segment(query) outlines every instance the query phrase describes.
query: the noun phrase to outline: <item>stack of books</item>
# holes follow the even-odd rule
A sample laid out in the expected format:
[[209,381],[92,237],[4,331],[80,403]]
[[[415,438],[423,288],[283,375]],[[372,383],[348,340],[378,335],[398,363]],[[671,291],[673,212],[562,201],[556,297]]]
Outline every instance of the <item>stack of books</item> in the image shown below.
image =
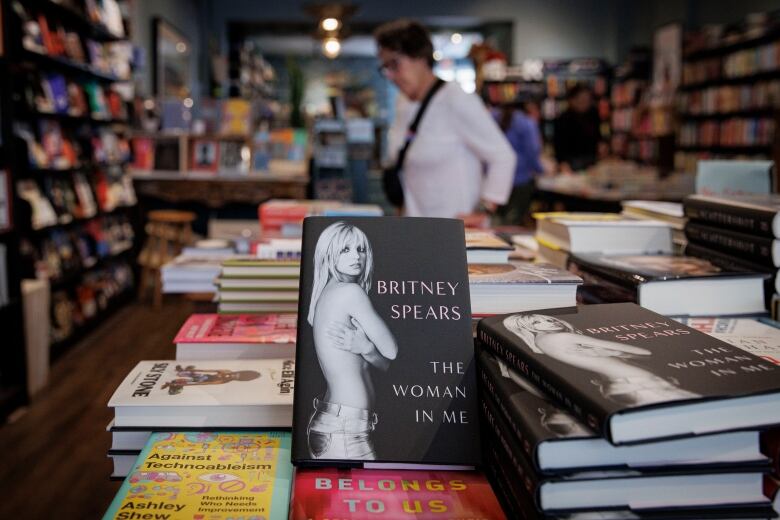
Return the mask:
[[751,272],[726,270],[702,258],[672,255],[625,255],[575,254],[569,258],[569,270],[583,278],[584,282],[578,295],[581,303],[604,303],[633,302],[656,312],[669,316],[732,316],[764,313],[763,275]]
[[577,288],[582,282],[581,278],[550,264],[509,260],[504,263],[469,263],[468,268],[472,315],[475,320],[497,314],[541,308],[547,308],[575,306],[577,302]]
[[681,252],[687,242],[684,231],[685,224],[687,220],[685,216],[682,204],[677,202],[659,201],[630,200],[622,202],[622,214],[631,218],[642,220],[649,220],[666,222],[671,226],[673,241],[675,248]]
[[216,282],[218,286],[217,296],[219,313],[247,314],[256,313],[297,313],[300,261],[297,259],[273,260],[252,258],[228,259],[222,263],[221,272]]
[[304,218],[311,216],[354,216],[371,217],[382,216],[384,212],[380,206],[371,204],[352,204],[334,200],[302,200],[272,199],[259,205],[258,214],[260,225],[264,235],[277,234],[283,237],[300,237]]
[[227,258],[231,258],[236,255],[217,255],[213,254],[199,255],[182,254],[162,266],[160,273],[164,293],[215,293],[217,289],[214,281],[220,274],[222,263]]
[[689,219],[684,230],[688,240],[686,254],[706,258],[726,269],[766,273],[765,295],[767,303],[778,300],[776,296],[780,289],[780,276],[778,272],[780,265],[780,217],[780,196],[773,194],[763,195],[745,195],[726,198],[701,195],[693,195],[686,198],[683,203],[685,214]]
[[138,455],[141,445],[156,431],[187,431],[245,429],[290,428],[292,421],[292,409],[295,363],[294,359],[243,359],[229,360],[175,361],[171,360],[143,361],[133,368],[111,397],[107,406],[114,409],[114,418],[109,427],[112,437],[112,448],[108,455],[115,460],[114,477],[123,477],[132,467],[131,460]]
[[537,259],[551,263],[563,269],[567,269],[568,259],[571,254],[586,253],[600,253],[609,255],[622,254],[671,254],[673,250],[671,227],[669,223],[653,220],[638,220],[614,213],[580,213],[555,212],[551,213],[537,213],[533,215],[537,221],[536,240],[539,246]]
[[780,366],[633,304],[609,304],[511,314],[481,320],[478,330],[478,366],[486,468],[515,519],[572,515],[585,511],[611,518],[773,518],[772,507],[761,486],[771,462],[760,450],[759,431],[780,423]]
[[515,248],[490,230],[482,229],[467,229],[465,232],[467,259],[467,264],[480,263],[505,263],[509,260],[510,254]]
[[194,361],[220,359],[253,359],[286,358],[294,357],[295,349],[297,314],[253,314],[194,314],[190,316],[174,339],[177,361]]

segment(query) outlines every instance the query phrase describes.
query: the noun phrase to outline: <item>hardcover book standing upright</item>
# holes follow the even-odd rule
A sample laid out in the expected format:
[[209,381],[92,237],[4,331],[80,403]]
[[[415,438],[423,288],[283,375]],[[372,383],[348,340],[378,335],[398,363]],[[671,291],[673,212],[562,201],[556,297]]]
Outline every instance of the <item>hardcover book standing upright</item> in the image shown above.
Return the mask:
[[298,325],[293,431],[293,464],[314,465],[339,464],[368,467],[449,466],[472,466],[480,463],[475,367],[463,222],[449,219],[353,218],[308,217],[304,222]]

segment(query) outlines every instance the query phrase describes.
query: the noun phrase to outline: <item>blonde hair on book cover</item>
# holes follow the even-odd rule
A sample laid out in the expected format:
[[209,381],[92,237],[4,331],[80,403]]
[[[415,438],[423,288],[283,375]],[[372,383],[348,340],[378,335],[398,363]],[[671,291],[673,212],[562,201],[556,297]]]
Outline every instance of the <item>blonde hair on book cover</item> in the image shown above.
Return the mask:
[[367,294],[370,290],[373,267],[373,256],[370,243],[364,232],[355,226],[339,221],[328,226],[321,234],[316,244],[314,256],[314,277],[311,300],[307,320],[312,326],[318,300],[323,290],[332,277],[340,281],[345,281],[342,274],[337,271],[336,266],[338,257],[345,246],[350,245],[364,248],[366,256],[365,266],[357,281]]

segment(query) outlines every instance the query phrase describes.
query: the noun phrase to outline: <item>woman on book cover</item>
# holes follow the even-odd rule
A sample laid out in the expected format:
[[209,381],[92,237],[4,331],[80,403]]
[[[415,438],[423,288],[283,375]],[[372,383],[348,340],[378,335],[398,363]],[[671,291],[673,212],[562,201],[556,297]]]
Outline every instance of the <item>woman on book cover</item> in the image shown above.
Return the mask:
[[698,397],[699,395],[680,388],[676,381],[658,376],[652,372],[629,362],[632,359],[651,355],[651,352],[643,348],[584,335],[567,322],[556,317],[538,314],[510,315],[503,322],[505,327],[524,341],[534,353],[547,355],[559,361],[580,369],[592,372],[598,376],[590,382],[597,386],[603,397],[617,403],[632,406],[643,405],[658,402]]
[[375,460],[376,456],[371,437],[379,418],[373,410],[374,392],[370,371],[371,365],[385,371],[397,354],[398,349],[394,338],[388,327],[374,309],[368,295],[372,283],[373,257],[371,246],[365,234],[358,227],[342,222],[337,222],[324,229],[317,242],[314,257],[314,279],[307,321],[312,326],[316,354],[328,388],[322,399],[314,398],[314,411],[309,421],[307,432],[310,455],[316,459],[344,459]]

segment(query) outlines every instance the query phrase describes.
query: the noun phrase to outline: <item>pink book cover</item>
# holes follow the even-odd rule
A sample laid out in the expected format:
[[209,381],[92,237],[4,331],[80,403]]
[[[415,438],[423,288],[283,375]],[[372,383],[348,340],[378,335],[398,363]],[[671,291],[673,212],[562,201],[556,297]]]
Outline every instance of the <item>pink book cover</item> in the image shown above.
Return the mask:
[[413,519],[422,520],[501,520],[506,518],[487,480],[482,473],[469,471],[419,471],[397,470],[298,468],[295,475],[290,520],[354,520],[370,518],[393,520]]
[[283,343],[295,343],[296,335],[297,315],[293,313],[281,314],[256,315],[250,314],[226,315],[212,314],[192,314],[182,327],[174,340],[174,343],[256,343],[260,344]]

